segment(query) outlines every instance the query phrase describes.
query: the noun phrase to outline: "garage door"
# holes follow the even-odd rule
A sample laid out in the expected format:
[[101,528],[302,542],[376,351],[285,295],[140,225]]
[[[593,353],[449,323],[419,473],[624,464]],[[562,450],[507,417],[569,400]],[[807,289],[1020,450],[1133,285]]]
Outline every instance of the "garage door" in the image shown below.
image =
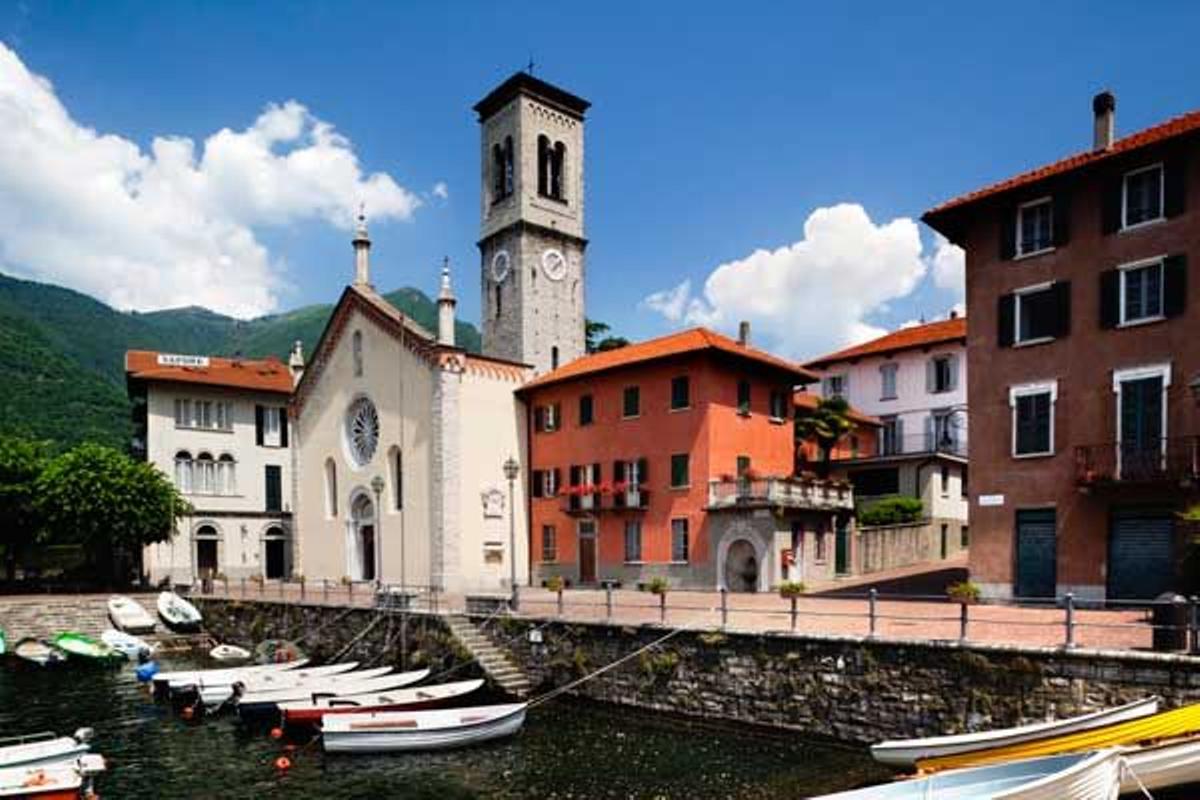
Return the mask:
[[1053,509],[1018,511],[1016,520],[1017,534],[1017,577],[1015,593],[1018,598],[1054,598],[1056,588],[1056,515]]
[[1144,511],[1118,511],[1113,514],[1109,544],[1108,597],[1115,599],[1151,599],[1173,588],[1174,567],[1173,548],[1173,525],[1171,517],[1164,513],[1148,513]]

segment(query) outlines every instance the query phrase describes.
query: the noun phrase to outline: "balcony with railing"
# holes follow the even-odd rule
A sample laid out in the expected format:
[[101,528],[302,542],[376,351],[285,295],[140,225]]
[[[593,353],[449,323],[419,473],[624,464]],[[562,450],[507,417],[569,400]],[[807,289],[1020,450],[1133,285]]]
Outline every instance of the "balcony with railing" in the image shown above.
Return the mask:
[[1123,485],[1194,485],[1200,478],[1200,436],[1184,436],[1133,443],[1108,443],[1076,447],[1076,482],[1080,487],[1095,488]]
[[581,515],[608,512],[643,512],[649,507],[650,493],[646,488],[613,486],[594,486],[566,487],[561,493],[562,510],[567,513]]
[[938,435],[933,433],[896,436],[883,431],[878,436],[873,447],[864,447],[847,457],[851,460],[900,457],[914,455],[929,455],[938,454],[966,458],[968,454],[967,440],[964,436]]
[[725,478],[709,480],[708,510],[714,511],[756,508],[818,510],[852,510],[854,506],[852,487],[846,482],[802,477],[755,477],[751,478]]

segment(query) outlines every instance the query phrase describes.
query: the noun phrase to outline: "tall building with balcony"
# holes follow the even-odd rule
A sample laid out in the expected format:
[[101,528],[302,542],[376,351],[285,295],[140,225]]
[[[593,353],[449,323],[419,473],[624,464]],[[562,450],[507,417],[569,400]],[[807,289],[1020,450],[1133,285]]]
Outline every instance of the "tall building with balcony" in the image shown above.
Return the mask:
[[[293,567],[291,463],[287,409],[293,386],[293,371],[276,358],[254,360],[133,350],[126,352],[125,364],[128,392],[133,403],[134,425],[133,454],[150,462],[170,478],[194,511],[179,521],[171,540],[147,546],[143,554],[143,570],[152,582],[190,583],[219,575],[234,579],[257,576],[267,579],[287,578]],[[294,355],[297,370],[302,365]]]
[[608,581],[632,586],[662,576],[675,586],[738,591],[761,591],[797,574],[794,564],[808,553],[810,579],[833,573],[832,542],[838,528],[849,525],[853,498],[847,486],[794,475],[795,449],[791,407],[794,388],[817,380],[811,371],[748,345],[746,327],[738,340],[698,328],[579,358],[526,384],[519,392],[530,410],[531,546],[535,582],[559,575],[573,584],[594,585]]
[[1197,204],[1200,193],[1200,112],[1193,112],[1119,139],[1115,138],[1115,98],[1107,91],[1094,97],[1091,148],[948,201],[924,214],[924,221],[966,250],[967,301],[972,321],[968,334],[969,398],[973,415],[971,573],[989,595],[1050,599],[1068,592],[1089,599],[1141,599],[1174,587],[1180,551],[1174,514],[1197,500],[1200,367],[1200,311],[1187,290],[1199,249]]
[[[879,427],[861,423],[838,447],[837,468],[853,485],[859,515],[883,499],[900,496],[921,500],[920,518],[875,531],[860,516],[854,549],[859,555],[855,571],[865,572],[950,557],[968,547],[967,319],[953,314],[949,319],[903,328],[870,341],[822,357],[805,365],[821,374],[820,397],[841,396]],[[797,395],[797,406],[810,408],[816,400]]]

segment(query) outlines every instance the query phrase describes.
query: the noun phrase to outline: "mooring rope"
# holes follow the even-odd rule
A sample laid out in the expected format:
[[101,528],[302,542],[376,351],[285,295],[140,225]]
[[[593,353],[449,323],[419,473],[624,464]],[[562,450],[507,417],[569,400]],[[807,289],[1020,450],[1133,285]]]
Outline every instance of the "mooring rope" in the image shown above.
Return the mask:
[[1136,783],[1142,795],[1149,800],[1154,800],[1153,796],[1149,791],[1130,764],[1127,758],[1123,757],[1119,759],[1119,769],[1120,773],[1129,775]]

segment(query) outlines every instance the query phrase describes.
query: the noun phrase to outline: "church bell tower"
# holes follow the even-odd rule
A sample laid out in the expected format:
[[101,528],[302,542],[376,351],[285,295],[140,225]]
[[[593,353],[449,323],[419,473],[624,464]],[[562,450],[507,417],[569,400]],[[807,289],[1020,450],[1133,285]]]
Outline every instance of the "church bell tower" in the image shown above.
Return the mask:
[[474,106],[481,126],[481,307],[484,354],[531,364],[539,375],[585,355],[584,268],[584,115],[591,103],[522,71],[509,78]]

